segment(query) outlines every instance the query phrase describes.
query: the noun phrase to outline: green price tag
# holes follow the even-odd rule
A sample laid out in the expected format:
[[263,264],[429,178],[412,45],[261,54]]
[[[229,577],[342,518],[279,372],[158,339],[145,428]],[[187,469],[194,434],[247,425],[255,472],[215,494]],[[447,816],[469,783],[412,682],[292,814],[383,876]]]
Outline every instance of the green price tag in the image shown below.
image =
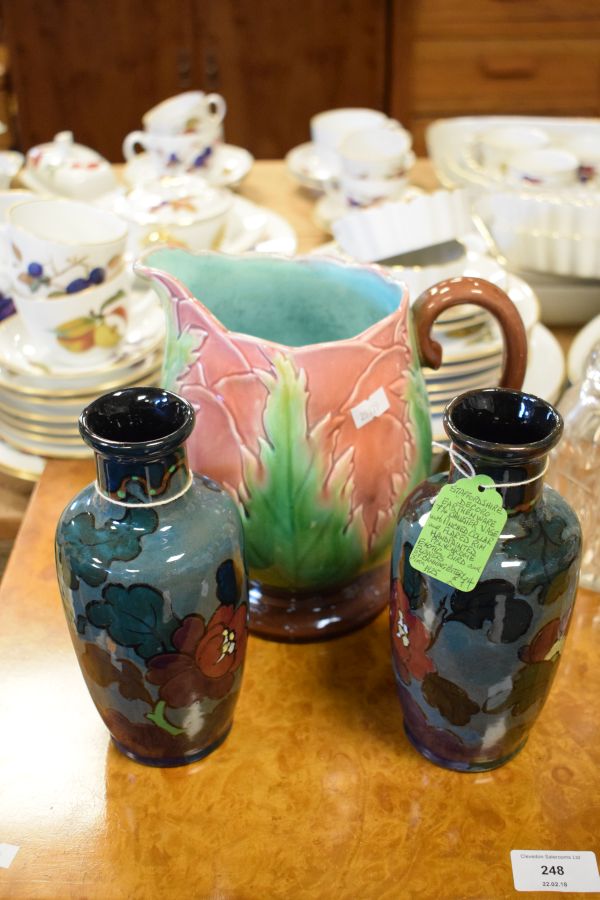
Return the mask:
[[461,479],[454,483],[445,485],[438,494],[428,518],[410,555],[410,563],[414,569],[467,593],[475,588],[508,517],[500,495],[495,489],[478,490],[480,485],[494,485],[490,476],[480,475],[474,477]]

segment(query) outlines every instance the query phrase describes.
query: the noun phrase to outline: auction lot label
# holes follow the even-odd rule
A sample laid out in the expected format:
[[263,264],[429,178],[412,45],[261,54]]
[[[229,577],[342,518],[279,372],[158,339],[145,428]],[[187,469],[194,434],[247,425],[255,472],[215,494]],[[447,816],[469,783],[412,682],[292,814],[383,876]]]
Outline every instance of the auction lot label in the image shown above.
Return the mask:
[[600,893],[600,878],[595,853],[590,851],[511,850],[511,859],[514,884],[516,891],[544,891]]

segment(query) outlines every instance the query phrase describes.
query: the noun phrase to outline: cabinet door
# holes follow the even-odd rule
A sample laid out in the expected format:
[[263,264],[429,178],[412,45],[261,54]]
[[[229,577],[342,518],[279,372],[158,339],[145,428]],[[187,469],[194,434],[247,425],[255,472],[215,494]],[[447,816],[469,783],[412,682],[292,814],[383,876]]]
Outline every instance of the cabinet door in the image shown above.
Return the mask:
[[226,140],[246,147],[260,157],[278,157],[308,137],[309,117],[320,110],[345,105],[384,106],[387,0],[304,0],[295,3],[278,0],[29,0],[4,0],[7,40],[11,54],[13,83],[18,102],[21,146],[26,149],[65,129],[73,130],[77,141],[90,145],[114,161],[122,161],[121,146],[126,133],[141,126],[141,115],[158,101],[189,88],[216,90],[225,96],[229,109],[225,124]]
[[386,0],[304,0],[300,3],[276,0],[194,0],[197,19],[201,19],[207,35],[204,82],[206,89],[216,90],[225,96],[229,107],[224,131],[229,142],[247,147],[259,158],[281,157],[292,147],[309,139],[309,118],[318,111],[341,106],[364,106],[383,109],[385,96]]
[[67,129],[74,131],[76,141],[92,146],[113,161],[122,161],[121,144],[128,131],[141,127],[140,116],[161,99],[196,85],[198,75],[193,68],[202,57],[198,52],[202,35],[192,29],[192,0],[33,0],[4,0],[6,37],[10,52],[12,84],[17,98],[20,144],[24,149],[52,138],[56,132]]

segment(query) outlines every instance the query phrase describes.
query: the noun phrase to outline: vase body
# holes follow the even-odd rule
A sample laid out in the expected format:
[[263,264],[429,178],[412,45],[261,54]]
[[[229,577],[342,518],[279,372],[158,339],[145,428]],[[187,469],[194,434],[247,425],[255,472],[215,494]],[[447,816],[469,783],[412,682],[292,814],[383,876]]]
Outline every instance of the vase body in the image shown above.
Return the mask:
[[93,700],[119,749],[137,761],[160,766],[179,765],[197,760],[217,747],[228,734],[241,682],[247,635],[247,592],[240,517],[234,502],[220,486],[205,476],[190,474],[183,442],[193,426],[193,409],[178,397],[156,388],[134,388],[101,397],[85,410],[79,423],[84,437],[96,452],[97,481],[83,489],[63,511],[56,532],[57,573],[66,617],[81,670]]
[[578,519],[563,497],[542,482],[547,453],[557,443],[563,426],[559,414],[543,401],[520,392],[492,390],[465,393],[451,402],[444,421],[453,446],[471,465],[477,475],[489,475],[497,483],[513,484],[534,479],[527,484],[499,489],[509,517],[473,591],[460,591],[412,568],[409,557],[442,486],[463,477],[452,462],[448,472],[427,479],[407,499],[400,512],[393,548],[390,620],[393,664],[407,735],[418,751],[438,765],[463,771],[480,771],[502,765],[523,747],[532,724],[542,708],[558,666],[571,615],[577,585],[581,548],[581,534]]
[[[439,366],[430,353],[429,327],[435,315],[459,301],[481,303],[501,316],[515,309],[495,286],[474,279],[456,280],[432,299],[436,306],[426,328],[413,327],[406,289],[379,269],[314,258],[288,260],[259,254],[239,258],[208,253],[193,256],[177,249],[151,251],[136,267],[139,274],[152,279],[166,306],[168,327],[163,386],[185,396],[197,411],[197,425],[189,443],[191,465],[226,485],[241,509],[250,577],[250,627],[264,637],[292,641],[318,640],[344,633],[370,621],[387,603],[390,547],[398,508],[403,497],[429,472],[431,435],[427,396],[420,366],[421,358]],[[503,322],[510,347],[520,346],[522,326],[518,319]],[[211,442],[202,437],[210,429]]]

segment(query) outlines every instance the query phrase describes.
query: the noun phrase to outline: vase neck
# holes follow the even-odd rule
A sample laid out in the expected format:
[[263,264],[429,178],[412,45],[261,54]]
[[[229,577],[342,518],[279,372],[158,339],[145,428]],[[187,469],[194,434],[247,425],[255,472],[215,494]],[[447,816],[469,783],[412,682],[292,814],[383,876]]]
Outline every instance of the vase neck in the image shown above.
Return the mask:
[[185,447],[181,445],[170,452],[160,456],[125,458],[96,452],[96,481],[99,492],[114,501],[131,505],[151,505],[175,499],[184,492],[190,481],[190,474]]
[[[465,446],[461,446],[460,442],[455,442],[452,446],[461,456],[454,462],[451,454],[451,461],[448,479],[450,484],[466,476],[459,469],[470,469],[463,461],[463,457],[472,466],[474,475],[488,475],[498,486],[498,490],[503,500],[503,505],[509,514],[521,513],[533,508],[542,496],[545,469],[547,462],[547,453],[526,461],[511,462],[498,456],[480,454]],[[514,484],[518,482],[528,482],[524,484]],[[500,487],[504,483],[511,486]]]

